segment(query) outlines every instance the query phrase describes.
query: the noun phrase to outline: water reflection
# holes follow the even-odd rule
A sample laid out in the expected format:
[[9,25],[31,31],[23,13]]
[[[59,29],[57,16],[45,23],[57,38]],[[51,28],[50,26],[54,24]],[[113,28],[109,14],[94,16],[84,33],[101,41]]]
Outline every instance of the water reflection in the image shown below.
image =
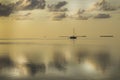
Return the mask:
[[41,63],[37,64],[33,63],[27,63],[26,66],[29,71],[30,75],[34,76],[35,75],[39,72],[40,73],[45,73],[46,69],[46,67],[44,63],[39,64]]
[[53,56],[53,60],[54,61],[50,62],[49,66],[52,67],[56,68],[57,70],[62,71],[66,70],[67,61],[66,60],[65,56],[62,52],[56,51],[55,51]]
[[103,74],[110,65],[111,64],[110,53],[110,52],[102,50],[103,51],[98,51],[98,53],[96,53],[93,57],[93,61],[98,64],[96,64],[96,65],[99,70],[100,68],[102,72],[103,70]]
[[[16,50],[14,54],[14,50],[13,50],[5,55],[1,55],[0,56],[0,75],[2,80],[8,80],[7,77],[15,78],[18,79],[25,78],[25,80],[31,80],[27,78],[31,78],[33,80],[45,79],[48,80],[53,79],[51,80],[57,79],[58,80],[62,78],[62,80],[71,80],[76,79],[81,80],[85,79],[98,80],[110,80],[119,79],[120,73],[119,69],[120,67],[120,61],[119,57],[117,57],[118,59],[113,58],[116,56],[120,56],[118,53],[119,53],[119,49],[116,51],[109,49],[103,49],[100,47],[94,46],[92,47],[93,48],[89,47],[84,48],[78,47],[71,46],[73,47],[68,46],[64,47],[65,46],[59,47],[52,47],[30,46],[20,46],[15,48]],[[2,53],[4,54],[4,52],[0,52]]]
[[13,63],[14,64],[12,60],[10,59],[9,55],[4,55],[0,57],[0,69],[11,67],[13,67]]
[[75,59],[80,63],[84,62],[89,56],[87,49],[83,49],[81,50],[77,50],[75,53]]

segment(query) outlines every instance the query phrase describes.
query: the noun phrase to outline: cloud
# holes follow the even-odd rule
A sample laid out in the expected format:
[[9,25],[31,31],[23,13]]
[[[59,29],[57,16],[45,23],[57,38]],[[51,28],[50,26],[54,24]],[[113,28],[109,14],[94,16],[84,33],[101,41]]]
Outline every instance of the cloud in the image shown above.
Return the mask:
[[[14,19],[19,20],[33,20],[33,19],[30,15],[33,13],[29,12],[24,14],[20,13],[19,15],[15,15],[18,16]],[[17,14],[18,14],[18,13],[17,12]]]
[[66,13],[64,12],[56,12],[58,13],[54,13],[52,19],[53,20],[59,21],[67,17]]
[[19,17],[15,18],[15,20],[33,20],[33,18],[27,17]]
[[89,17],[86,15],[83,14],[86,12],[86,11],[82,9],[79,9],[76,15],[77,15],[76,19],[79,20],[88,20]]
[[96,10],[101,11],[111,11],[116,10],[116,8],[109,4],[111,3],[106,0],[101,0],[97,2],[91,6],[88,10],[92,11]]
[[87,11],[83,9],[79,9],[77,13],[71,17],[74,19],[79,20],[89,20],[87,19],[91,18],[91,14],[89,13],[87,13]]
[[111,17],[110,14],[100,14],[102,13],[98,14],[95,16],[93,17],[96,19],[110,18]]
[[13,12],[14,4],[5,4],[7,5],[0,3],[0,16],[8,16]]
[[16,2],[15,6],[17,10],[27,10],[40,9],[44,9],[46,5],[46,4],[45,0],[20,0]]
[[10,1],[8,5],[8,3],[6,4],[5,5],[2,1],[0,4],[0,16],[8,16],[12,13],[16,11],[23,10],[27,10],[40,9],[44,9],[46,5],[46,4],[45,0],[19,0],[15,3],[10,3]]
[[58,2],[57,4],[48,5],[47,7],[49,11],[58,12],[64,12],[69,10],[66,8],[62,8],[68,3],[65,1],[60,1],[62,2]]
[[91,17],[87,16],[81,15],[76,15],[78,16],[74,18],[77,20],[87,20]]
[[82,14],[86,11],[83,9],[79,9],[77,13],[78,14]]
[[115,8],[110,5],[108,1],[104,0],[99,0],[101,1],[97,2],[93,5],[92,4],[92,8],[83,9],[79,9],[77,13],[74,15],[73,16],[74,19],[79,20],[87,20],[91,18],[96,19],[104,19],[112,17],[110,16],[111,12],[109,12],[109,14],[104,13],[104,12],[109,11],[113,11],[117,9],[118,8]]
[[[72,18],[78,20],[87,20],[91,18],[96,19],[103,19],[110,18],[112,13],[114,12],[112,11],[115,11],[119,9],[119,7],[114,5],[113,7],[111,3],[110,5],[110,2],[107,0],[99,0],[93,4],[89,7],[85,9],[79,9],[76,14],[72,15]],[[106,13],[107,12],[109,13]]]
[[52,5],[48,4],[47,9],[48,7],[48,11],[53,12],[52,15],[52,20],[57,21],[59,21],[67,17],[66,11],[68,11],[68,9],[63,6],[67,5],[67,2],[65,1],[61,1],[55,4],[50,4]]

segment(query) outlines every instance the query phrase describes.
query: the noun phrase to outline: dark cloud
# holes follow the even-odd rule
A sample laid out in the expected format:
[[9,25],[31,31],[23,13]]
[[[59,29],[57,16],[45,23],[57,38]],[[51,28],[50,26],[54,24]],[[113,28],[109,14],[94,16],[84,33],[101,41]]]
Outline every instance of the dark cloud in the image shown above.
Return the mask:
[[67,17],[66,13],[65,12],[69,10],[63,6],[67,5],[67,2],[65,1],[61,1],[55,4],[51,4],[50,6],[50,3],[47,7],[50,12],[53,12],[52,16],[52,20],[59,21]]
[[58,12],[64,12],[69,10],[66,8],[62,8],[68,3],[66,1],[62,1],[60,2],[59,2],[56,4],[49,5],[47,6],[49,11]]
[[58,21],[63,19],[67,17],[66,13],[62,12],[56,12],[58,13],[54,13],[52,18],[53,20],[57,20]]
[[7,5],[0,3],[0,16],[8,16],[12,13],[14,8],[14,4],[7,4]]
[[90,18],[88,16],[78,15],[78,17],[76,17],[76,20],[88,20]]
[[79,9],[77,13],[73,16],[74,19],[79,20],[88,20],[91,16],[90,17],[87,13],[86,15],[86,10],[82,9]]
[[112,16],[110,14],[102,13],[98,12],[100,13],[96,12],[98,13],[93,13],[86,10],[79,10],[75,16],[74,15],[74,19],[79,20],[87,20],[91,18],[98,19],[103,19],[110,18]]
[[111,17],[110,14],[97,14],[97,15],[93,17],[96,19],[98,19],[109,18]]
[[12,13],[16,11],[23,10],[27,10],[40,9],[44,9],[46,5],[46,4],[45,0],[19,0],[15,3],[11,3],[7,4],[0,3],[0,16],[8,16]]
[[17,10],[27,10],[40,9],[44,9],[46,5],[46,4],[45,0],[18,0],[20,1],[16,2],[15,6]]
[[82,14],[86,11],[83,9],[79,9],[77,13],[78,14]]
[[106,0],[101,0],[97,2],[93,5],[92,6],[91,10],[98,10],[107,11],[111,11],[116,10],[116,8],[109,4],[111,3]]
[[104,19],[109,18],[112,16],[110,14],[113,14],[109,12],[109,14],[107,14],[102,12],[113,11],[114,11],[118,9],[118,7],[112,6],[108,0],[100,0],[98,1],[89,8],[84,10],[85,9],[79,9],[77,13],[78,14],[76,14],[72,17],[77,20],[88,20],[89,18],[100,19]]

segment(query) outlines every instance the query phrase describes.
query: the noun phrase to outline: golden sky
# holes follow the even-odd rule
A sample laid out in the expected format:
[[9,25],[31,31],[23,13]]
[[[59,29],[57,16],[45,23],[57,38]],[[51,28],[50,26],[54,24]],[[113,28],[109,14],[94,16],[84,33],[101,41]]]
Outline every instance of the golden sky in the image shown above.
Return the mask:
[[[23,7],[21,8],[17,7],[18,10],[13,11],[15,12],[10,13],[10,15],[6,17],[7,16],[1,16],[0,19],[0,38],[44,38],[45,36],[49,38],[57,38],[62,35],[72,35],[72,31],[74,27],[76,31],[76,35],[88,35],[90,39],[98,37],[100,35],[108,34],[117,36],[116,37],[117,40],[119,37],[120,32],[119,29],[120,21],[119,23],[120,17],[120,4],[117,2],[120,2],[119,0],[105,0],[105,3],[104,0],[65,0],[66,4],[64,4],[64,2],[65,1],[57,0],[46,0],[46,4],[45,9],[36,9],[36,7],[32,7],[34,8],[31,10],[30,9],[22,10],[22,8],[25,8],[28,4],[27,0],[22,0],[24,1],[20,4],[19,5]],[[2,4],[4,1],[5,0],[0,0],[3,1]],[[6,2],[9,2],[9,0],[8,1],[6,0]],[[67,7],[67,10],[63,10],[66,9]],[[47,6],[50,5],[50,7]],[[63,3],[59,3],[62,2],[63,2]],[[61,4],[62,4],[64,5],[60,5]],[[52,4],[52,8],[51,6]]]

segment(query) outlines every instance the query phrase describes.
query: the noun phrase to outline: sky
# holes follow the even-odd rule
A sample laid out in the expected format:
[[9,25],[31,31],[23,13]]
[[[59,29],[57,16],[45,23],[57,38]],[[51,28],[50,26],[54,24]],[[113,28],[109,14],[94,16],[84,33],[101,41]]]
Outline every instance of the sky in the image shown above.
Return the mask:
[[[89,37],[89,39],[99,37],[97,36],[106,34],[111,35],[115,35],[115,36],[117,40],[120,36],[119,37],[120,32],[119,31],[120,27],[119,29],[120,22],[119,24],[120,16],[120,1],[118,0],[45,0],[47,1],[41,0],[31,0],[31,2],[27,0],[0,0],[1,4],[5,5],[9,8],[10,6],[10,10],[2,11],[2,9],[3,5],[0,10],[0,38],[42,38],[46,37],[51,38],[59,38],[59,36],[64,35],[71,35],[73,34],[72,31],[75,27],[76,35],[88,35]],[[5,13],[5,12],[9,14],[7,15],[5,15],[1,13]]]

